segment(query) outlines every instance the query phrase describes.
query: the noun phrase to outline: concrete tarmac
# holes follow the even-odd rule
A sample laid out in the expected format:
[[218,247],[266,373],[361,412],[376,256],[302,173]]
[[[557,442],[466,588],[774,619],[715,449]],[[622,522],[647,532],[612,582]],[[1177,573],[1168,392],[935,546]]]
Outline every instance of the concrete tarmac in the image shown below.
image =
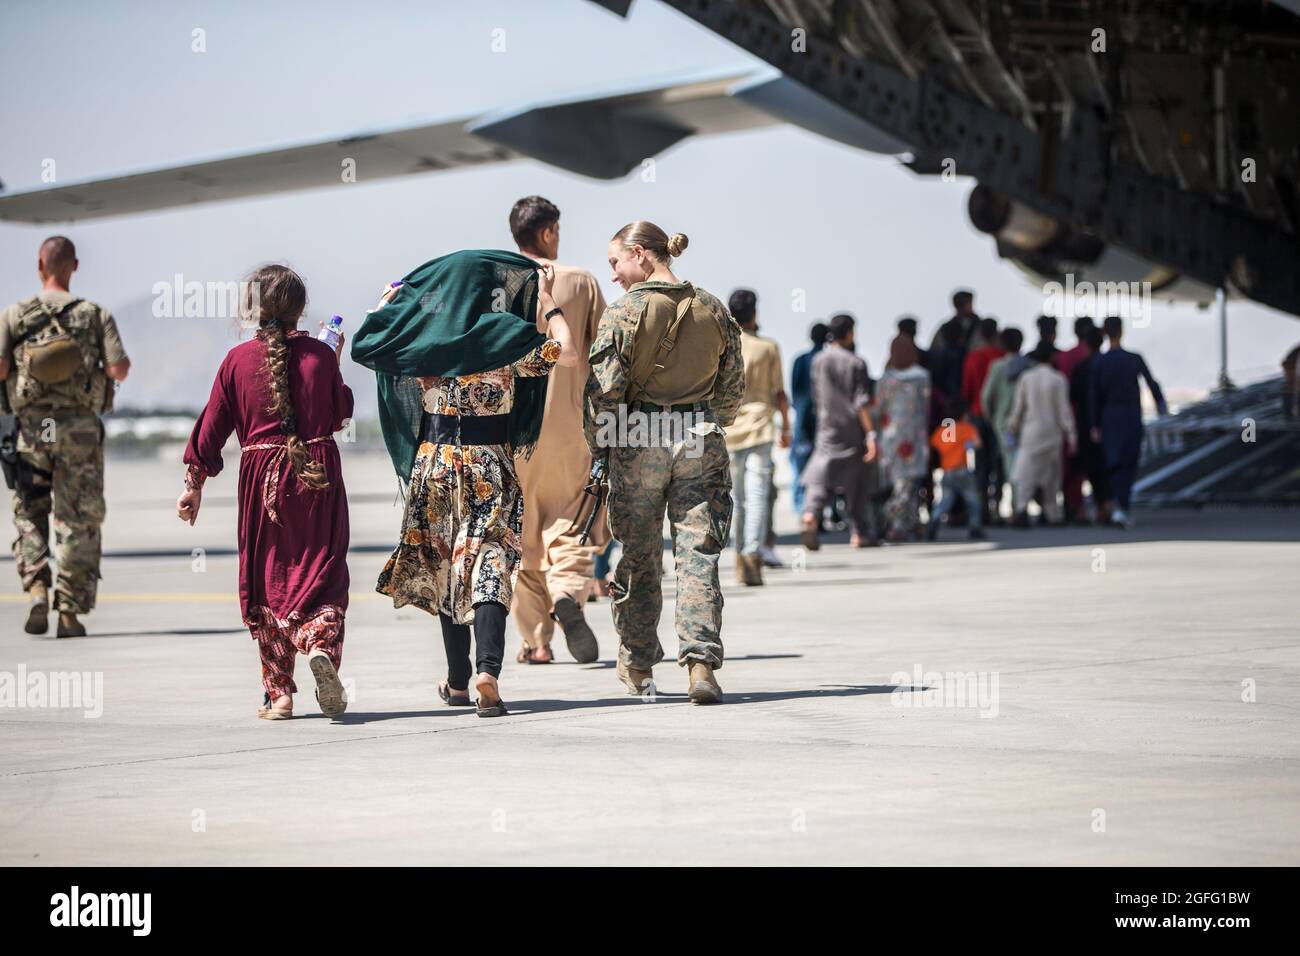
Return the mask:
[[[261,695],[255,646],[241,626],[235,591],[234,457],[208,487],[196,528],[173,517],[182,471],[171,462],[110,460],[103,585],[85,639],[29,638],[12,560],[0,564],[0,864],[891,864],[1300,864],[1300,649],[1296,605],[1300,518],[1296,511],[1141,512],[1136,530],[995,530],[980,544],[950,530],[940,542],[851,551],[841,534],[810,555],[797,550],[788,502],[781,501],[782,555],[796,567],[771,572],[763,589],[735,586],[732,551],[723,555],[725,666],[717,673],[729,702],[710,709],[685,702],[686,673],[674,664],[672,561],[665,560],[664,662],[653,700],[624,696],[612,669],[615,641],[607,601],[587,606],[602,649],[598,664],[574,664],[558,639],[555,665],[516,665],[513,628],[501,688],[513,714],[497,721],[442,706],[433,689],[445,666],[435,620],[413,608],[396,611],[372,589],[400,523],[395,480],[383,456],[344,451],[352,509],[352,591],[343,667],[353,703],[339,722],[318,714],[309,670],[299,661],[295,720],[268,723],[253,716]],[[70,691],[55,707],[37,691],[52,685]],[[51,675],[86,674],[80,689]]]

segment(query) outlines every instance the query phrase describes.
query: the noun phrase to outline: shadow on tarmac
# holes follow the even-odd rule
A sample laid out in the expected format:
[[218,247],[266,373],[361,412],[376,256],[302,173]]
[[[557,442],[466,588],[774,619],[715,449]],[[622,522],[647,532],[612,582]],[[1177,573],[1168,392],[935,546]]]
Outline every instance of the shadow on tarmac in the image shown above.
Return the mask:
[[[1230,542],[1294,542],[1300,539],[1300,508],[1209,508],[1201,510],[1189,509],[1140,510],[1135,512],[1136,526],[1130,529],[1108,526],[1036,526],[1025,530],[1003,525],[986,527],[987,541],[969,541],[966,527],[944,527],[937,542],[910,542],[863,550],[886,554],[903,549],[940,555],[946,550],[933,545],[966,545],[992,550],[1010,550],[1051,547],[1091,547],[1112,544],[1193,541]],[[848,544],[848,531],[823,533],[822,544]],[[778,546],[799,547],[798,533],[778,536]],[[818,569],[832,567],[818,563]]]
[[[801,658],[805,655],[798,653],[775,653],[769,654],[726,655],[726,661],[752,661]],[[589,665],[584,665],[586,670],[601,670],[612,669],[616,667],[616,660],[599,661]],[[552,663],[576,665],[575,661],[557,661]],[[665,666],[670,664],[675,665],[675,661],[665,657]]]
[[47,635],[33,635],[34,638],[61,642],[107,638],[151,636],[196,636],[234,634],[247,634],[247,628],[181,628],[108,632],[89,631],[86,635],[79,637],[55,637],[55,629],[52,625]]
[[[665,703],[674,704],[688,704],[687,693],[656,692],[652,697],[645,698],[628,695],[577,700],[556,699],[534,700],[505,700],[511,717],[623,706]],[[799,700],[840,698],[899,692],[919,692],[929,689],[925,687],[893,685],[847,685],[831,684],[817,689],[741,693],[724,691],[724,706]],[[474,717],[474,707],[438,707],[433,709],[381,712],[348,712],[332,721],[341,724],[363,724],[400,719],[428,717]],[[295,719],[330,719],[319,713],[298,714]]]

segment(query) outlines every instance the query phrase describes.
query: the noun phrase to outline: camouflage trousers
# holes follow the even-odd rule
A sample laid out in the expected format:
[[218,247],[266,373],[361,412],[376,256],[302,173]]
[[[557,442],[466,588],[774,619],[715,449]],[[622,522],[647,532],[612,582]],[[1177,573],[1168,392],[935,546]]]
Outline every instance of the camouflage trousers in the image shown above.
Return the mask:
[[732,510],[730,460],[720,430],[691,441],[650,448],[614,448],[610,450],[608,515],[611,532],[623,548],[611,581],[613,621],[620,640],[619,658],[626,666],[648,670],[665,656],[656,631],[662,610],[663,528],[665,513],[670,523],[676,575],[675,625],[678,638],[678,664],[698,659],[718,668],[724,663],[720,632],[723,601],[717,564],[730,530]]
[[103,430],[98,416],[88,410],[20,411],[18,451],[27,464],[52,476],[32,475],[32,488],[14,491],[13,512],[17,535],[12,548],[24,591],[30,591],[35,582],[51,585],[49,522],[53,516],[58,574],[54,586],[53,607],[76,614],[89,612],[95,604],[101,556],[101,527],[105,514],[103,487]]

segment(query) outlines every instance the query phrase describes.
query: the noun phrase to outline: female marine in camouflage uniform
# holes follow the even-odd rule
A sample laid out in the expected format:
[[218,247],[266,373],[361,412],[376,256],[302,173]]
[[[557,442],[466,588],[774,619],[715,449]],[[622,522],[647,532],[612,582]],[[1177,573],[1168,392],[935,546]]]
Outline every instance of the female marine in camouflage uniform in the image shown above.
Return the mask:
[[[740,328],[719,299],[671,273],[671,260],[687,248],[686,235],[668,236],[655,224],[638,220],[622,228],[609,243],[608,256],[614,280],[628,292],[605,310],[591,351],[584,426],[593,456],[608,456],[610,528],[623,549],[611,586],[614,623],[620,638],[618,675],[634,694],[650,687],[652,667],[664,657],[656,631],[662,606],[662,531],[665,513],[671,524],[677,579],[676,622],[679,665],[689,667],[689,699],[698,703],[720,703],[721,691],[712,672],[722,666],[721,611],[723,603],[718,574],[719,557],[729,535],[732,507],[730,468],[722,427],[731,424],[743,397],[744,377]],[[670,439],[635,441],[638,422],[663,421],[666,414],[674,429]],[[627,422],[626,430],[613,424],[621,419]]]

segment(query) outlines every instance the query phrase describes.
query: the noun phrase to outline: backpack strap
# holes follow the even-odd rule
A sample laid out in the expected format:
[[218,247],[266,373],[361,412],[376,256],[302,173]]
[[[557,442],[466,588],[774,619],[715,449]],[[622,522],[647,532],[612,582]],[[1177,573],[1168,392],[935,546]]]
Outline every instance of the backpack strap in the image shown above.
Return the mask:
[[666,367],[664,362],[675,346],[676,335],[683,320],[689,312],[695,297],[694,287],[687,283],[689,294],[678,303],[675,317],[663,334],[654,352],[654,361],[648,371],[641,377],[632,381],[627,394],[627,400],[629,404],[643,393],[646,385],[655,372]]
[[103,314],[100,308],[94,307],[94,322],[99,355],[99,365],[106,368],[106,354],[104,342],[104,337]]
[[70,308],[84,301],[78,298],[73,299],[57,310],[53,309],[37,296],[20,305],[19,323],[34,317],[39,317],[36,322],[24,329],[22,333],[11,340],[12,347],[16,347],[29,337],[41,331],[52,322],[56,322],[61,315]]

